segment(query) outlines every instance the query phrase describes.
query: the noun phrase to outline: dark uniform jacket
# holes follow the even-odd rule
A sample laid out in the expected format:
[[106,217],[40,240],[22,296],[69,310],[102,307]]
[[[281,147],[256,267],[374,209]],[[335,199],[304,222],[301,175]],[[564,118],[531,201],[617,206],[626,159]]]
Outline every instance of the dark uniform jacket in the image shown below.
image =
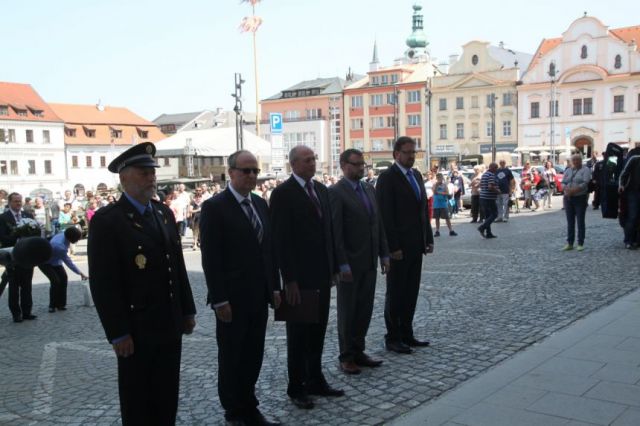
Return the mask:
[[395,163],[379,176],[376,188],[376,194],[385,229],[389,249],[391,253],[402,249],[404,255],[414,255],[418,253],[426,254],[427,246],[434,243],[431,225],[428,219],[428,208],[423,180],[420,173],[413,168],[412,171],[420,190],[420,199],[417,198],[415,192],[407,178]]
[[[15,246],[17,239],[16,237],[12,235],[13,229],[16,225],[15,217],[12,211],[7,208],[0,216],[0,247],[11,247]],[[32,219],[35,217],[26,211],[22,210],[20,213],[22,218],[28,218]]]
[[88,250],[90,285],[95,305],[109,341],[130,334],[135,340],[162,341],[179,338],[184,330],[184,317],[195,314],[196,310],[185,266],[180,238],[173,213],[168,207],[155,201],[151,202],[157,226],[154,230],[123,194],[118,202],[99,209],[90,222]]

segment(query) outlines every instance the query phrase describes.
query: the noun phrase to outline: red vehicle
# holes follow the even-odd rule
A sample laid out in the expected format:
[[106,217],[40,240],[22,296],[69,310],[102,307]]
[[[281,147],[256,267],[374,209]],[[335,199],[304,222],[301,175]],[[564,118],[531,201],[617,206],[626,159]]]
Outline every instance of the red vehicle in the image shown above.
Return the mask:
[[[559,165],[555,165],[554,167],[556,171],[554,182],[552,182],[553,189],[554,191],[554,195],[563,193],[562,181],[565,167]],[[544,166],[535,167],[541,175],[544,170]]]

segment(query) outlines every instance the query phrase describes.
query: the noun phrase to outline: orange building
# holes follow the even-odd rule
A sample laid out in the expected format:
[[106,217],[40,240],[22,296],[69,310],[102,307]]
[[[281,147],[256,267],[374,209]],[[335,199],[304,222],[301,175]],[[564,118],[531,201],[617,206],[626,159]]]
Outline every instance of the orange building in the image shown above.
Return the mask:
[[394,66],[380,67],[378,57],[377,46],[374,45],[373,58],[367,76],[346,87],[344,91],[344,132],[345,148],[355,148],[364,152],[367,165],[376,168],[390,166],[393,162],[393,143],[396,138],[404,135],[413,137],[418,143],[418,154],[415,167],[425,168],[425,153],[428,131],[427,81],[441,72],[431,62],[427,48],[428,43],[423,32],[421,6],[415,4],[414,8],[412,32],[406,43],[408,48],[402,58],[396,60]]
[[132,145],[146,141],[157,142],[165,137],[158,127],[153,123],[137,115],[126,108],[96,105],[59,104],[51,103],[49,105],[56,115],[64,121],[64,137],[69,183],[77,194],[81,194],[87,189],[103,191],[117,186],[117,176],[108,172],[107,167],[111,160]]

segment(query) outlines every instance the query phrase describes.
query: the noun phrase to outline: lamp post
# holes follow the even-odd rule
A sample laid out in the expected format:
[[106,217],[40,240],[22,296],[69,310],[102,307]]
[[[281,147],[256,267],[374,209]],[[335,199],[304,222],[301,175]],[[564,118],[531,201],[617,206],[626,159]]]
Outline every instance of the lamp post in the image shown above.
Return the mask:
[[[236,115],[235,125],[236,135],[236,146],[237,150],[243,149],[243,129],[242,125],[243,120],[242,111],[242,84],[246,81],[242,79],[242,78],[240,73],[235,73],[235,79],[234,92],[231,96],[235,99],[235,105],[233,109]],[[256,119],[257,124],[259,127],[260,120],[260,116],[257,114]]]
[[491,143],[492,163],[496,163],[496,146],[495,111],[495,102],[497,98],[495,93],[491,93],[491,100],[490,104],[491,110],[491,126],[492,130],[491,139]]
[[431,112],[432,90],[432,78],[428,77],[426,82],[425,93],[425,104],[427,111],[426,117],[427,119],[427,133],[426,156],[425,154],[426,162],[426,170],[429,171],[431,170],[431,154],[432,134]]
[[399,92],[398,83],[395,83],[394,86],[394,100],[393,98],[394,104],[394,141],[398,139],[399,137],[399,128],[398,124],[399,120]]
[[555,88],[556,76],[558,72],[556,68],[555,62],[550,62],[548,74],[550,78],[550,139],[549,139],[551,151],[551,157],[554,165],[556,163],[555,148],[555,117],[557,113],[557,109],[555,97]]

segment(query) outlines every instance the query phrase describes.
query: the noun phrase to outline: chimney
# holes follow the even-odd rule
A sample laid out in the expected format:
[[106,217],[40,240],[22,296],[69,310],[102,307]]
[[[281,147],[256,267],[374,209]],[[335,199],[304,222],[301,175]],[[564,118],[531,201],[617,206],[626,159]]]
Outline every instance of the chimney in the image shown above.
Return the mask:
[[449,56],[449,68],[453,67],[457,62],[459,57],[459,55],[455,54],[453,54]]
[[438,68],[442,74],[448,74],[449,70],[449,65],[447,62],[443,61],[442,61],[438,64]]

